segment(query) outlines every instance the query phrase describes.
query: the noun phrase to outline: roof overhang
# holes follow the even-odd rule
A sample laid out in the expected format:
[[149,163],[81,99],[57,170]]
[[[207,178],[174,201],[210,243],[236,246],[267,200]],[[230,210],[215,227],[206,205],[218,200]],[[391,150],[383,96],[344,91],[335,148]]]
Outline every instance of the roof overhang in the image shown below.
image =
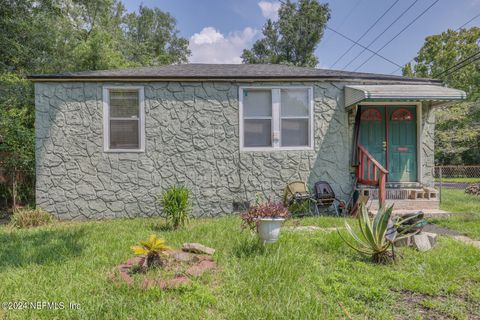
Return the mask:
[[463,100],[467,97],[464,91],[436,85],[418,84],[413,85],[351,85],[345,86],[345,107],[349,108],[357,104],[364,102],[386,102],[390,101],[409,102],[430,101],[443,103]]

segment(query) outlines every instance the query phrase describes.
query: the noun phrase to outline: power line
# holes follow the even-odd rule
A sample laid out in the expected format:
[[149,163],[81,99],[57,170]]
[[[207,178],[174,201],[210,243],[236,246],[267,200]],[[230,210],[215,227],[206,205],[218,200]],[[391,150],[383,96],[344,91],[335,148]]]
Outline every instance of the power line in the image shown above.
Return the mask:
[[[351,7],[350,11],[344,17],[341,23],[339,24],[338,24],[337,28],[340,29],[344,24],[350,16],[354,11],[356,8],[363,0],[357,0],[355,4]],[[328,41],[329,39],[329,35],[327,35],[324,40],[323,43],[324,46]],[[285,3],[281,0],[278,0],[282,3]]]
[[372,50],[362,45],[356,41],[335,30],[327,26],[325,28],[330,30],[335,33],[348,40],[370,52],[374,55],[376,55],[385,60],[397,66],[398,66],[402,67],[397,63],[377,53],[376,53]]
[[[460,30],[462,28],[466,25],[468,24],[477,18],[480,17],[480,13],[479,13],[456,29],[454,30],[456,31]],[[415,58],[416,57],[414,57],[402,66],[402,67],[398,68],[389,74],[394,74],[406,65],[412,62]]]
[[453,73],[469,65],[478,60],[480,60],[480,56],[478,57],[477,57],[468,63],[463,65],[459,67],[454,70],[453,70],[445,75],[445,77],[447,77]]
[[478,13],[478,14],[469,20],[458,28],[455,30],[457,31],[462,28],[466,25],[470,23],[472,21],[479,17],[480,17],[480,13]]
[[[446,73],[445,77],[471,63],[479,59],[480,59],[480,55],[479,57],[480,51],[477,51],[477,52],[460,61],[452,66],[451,66],[442,72],[433,76],[433,78],[436,78]],[[459,68],[449,72],[448,71],[453,69],[474,57],[475,57],[476,55],[477,57],[468,63],[464,65],[459,67]]]
[[[357,42],[361,40],[385,15],[401,0],[397,0],[377,19],[357,40],[356,39]],[[356,44],[354,43],[332,64],[330,68],[333,68],[344,56],[350,52],[352,48],[354,48]]]
[[[392,23],[388,26],[374,39],[366,46],[369,47],[374,43],[386,32],[406,13],[407,12],[419,1],[417,0],[415,0],[412,4],[403,11]],[[343,71],[361,55],[365,52],[365,49],[364,49],[346,64],[342,69]]]
[[[421,17],[436,4],[439,0],[435,0],[433,3],[418,15],[408,24],[399,32],[391,39],[386,43],[379,49],[375,52],[377,53],[383,49],[389,44],[393,41],[410,26],[414,23]],[[371,60],[371,58],[375,55],[371,55],[371,56],[355,69],[354,71],[356,71],[369,61]]]

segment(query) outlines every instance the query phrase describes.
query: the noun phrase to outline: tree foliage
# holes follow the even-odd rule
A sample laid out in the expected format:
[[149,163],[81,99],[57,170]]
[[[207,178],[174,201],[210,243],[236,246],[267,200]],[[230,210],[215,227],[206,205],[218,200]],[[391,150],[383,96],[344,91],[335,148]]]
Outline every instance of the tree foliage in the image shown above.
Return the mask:
[[[473,27],[469,29],[449,30],[440,34],[427,37],[423,46],[414,60],[414,64],[407,64],[403,69],[403,74],[407,76],[440,78],[450,87],[464,90],[468,95],[467,101],[437,110],[436,115],[435,150],[436,162],[444,164],[480,164],[480,60],[476,60],[474,54],[480,52],[480,28]],[[452,67],[464,60],[463,67],[459,69]]]
[[300,0],[297,4],[288,0],[282,4],[278,13],[279,18],[276,22],[268,19],[263,28],[263,38],[256,41],[250,50],[246,49],[243,51],[242,58],[244,63],[254,63],[290,64],[297,66],[315,67],[319,62],[314,52],[323,35],[326,24],[330,17],[330,12],[328,4],[321,4],[316,0]]
[[[34,179],[35,155],[34,118],[35,118],[33,85],[25,79],[26,75],[34,73],[48,73],[144,66],[151,66],[186,62],[189,55],[188,40],[180,37],[176,28],[176,20],[169,14],[157,8],[153,9],[140,6],[138,13],[128,13],[122,3],[117,0],[0,0],[0,160],[9,175],[19,171],[28,178]],[[14,186],[8,192],[15,195]],[[0,190],[0,197],[6,192]],[[19,194],[19,199],[26,198]]]
[[175,18],[157,8],[153,9],[141,6],[138,13],[128,13],[122,3],[116,0],[0,0],[0,72],[12,71],[21,74],[41,72],[56,72],[105,69],[138,66],[150,66],[186,62],[189,55],[188,40],[178,36]]

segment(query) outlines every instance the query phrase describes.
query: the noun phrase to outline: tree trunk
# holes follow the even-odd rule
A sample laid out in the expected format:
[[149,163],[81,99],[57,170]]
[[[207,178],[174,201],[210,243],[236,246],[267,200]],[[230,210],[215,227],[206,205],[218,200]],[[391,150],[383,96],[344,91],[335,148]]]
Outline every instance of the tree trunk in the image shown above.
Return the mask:
[[17,177],[16,173],[17,173],[15,169],[13,170],[12,179],[12,195],[13,200],[12,202],[13,210],[14,212],[16,208],[17,196]]

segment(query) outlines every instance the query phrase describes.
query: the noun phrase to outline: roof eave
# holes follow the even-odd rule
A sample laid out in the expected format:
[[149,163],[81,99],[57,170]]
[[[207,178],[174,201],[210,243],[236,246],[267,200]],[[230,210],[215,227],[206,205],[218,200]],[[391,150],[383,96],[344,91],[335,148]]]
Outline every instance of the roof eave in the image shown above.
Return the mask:
[[424,78],[405,78],[375,77],[376,78],[358,76],[354,77],[330,76],[294,76],[282,77],[278,76],[246,77],[241,76],[207,77],[198,77],[194,76],[184,77],[172,76],[168,77],[150,76],[85,76],[36,75],[31,75],[26,78],[34,82],[103,82],[110,81],[125,82],[132,81],[139,82],[143,81],[147,82],[158,81],[287,81],[291,80],[298,81],[320,81],[324,80],[337,81],[380,81],[401,82],[414,84],[417,83],[422,83],[441,84],[444,83],[440,80]]

